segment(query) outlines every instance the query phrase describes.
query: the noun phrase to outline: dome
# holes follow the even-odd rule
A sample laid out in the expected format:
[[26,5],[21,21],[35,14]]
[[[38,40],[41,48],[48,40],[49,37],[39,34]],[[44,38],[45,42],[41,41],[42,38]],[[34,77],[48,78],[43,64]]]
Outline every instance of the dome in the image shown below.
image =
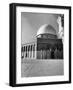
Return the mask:
[[41,34],[49,34],[56,35],[56,31],[53,27],[53,26],[46,24],[42,26],[41,26],[37,32],[37,36]]

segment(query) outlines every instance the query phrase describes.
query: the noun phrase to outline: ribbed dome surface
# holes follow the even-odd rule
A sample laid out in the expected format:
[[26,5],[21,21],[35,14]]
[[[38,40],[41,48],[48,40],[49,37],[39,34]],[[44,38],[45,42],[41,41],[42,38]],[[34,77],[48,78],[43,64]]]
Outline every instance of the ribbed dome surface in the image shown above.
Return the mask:
[[51,34],[56,35],[56,31],[53,27],[53,26],[46,24],[42,26],[41,26],[37,32],[37,36],[41,34]]

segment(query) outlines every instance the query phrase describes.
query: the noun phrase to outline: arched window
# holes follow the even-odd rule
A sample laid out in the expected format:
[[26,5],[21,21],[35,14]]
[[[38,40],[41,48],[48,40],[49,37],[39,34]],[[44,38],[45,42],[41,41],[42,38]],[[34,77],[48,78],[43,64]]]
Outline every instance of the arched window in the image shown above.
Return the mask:
[[25,51],[25,45],[24,47],[24,53]]
[[30,55],[29,57],[30,53],[30,45],[28,45],[28,58],[30,58]]
[[29,59],[31,56],[31,46],[29,44]]
[[21,52],[25,51],[24,50],[24,47],[22,45]]
[[25,57],[27,58],[27,46],[25,47],[26,49],[26,53]]
[[35,56],[35,43],[33,46],[33,59]]
[[24,58],[24,47],[22,45],[21,52],[21,58]]
[[32,44],[30,47],[30,59],[32,56]]

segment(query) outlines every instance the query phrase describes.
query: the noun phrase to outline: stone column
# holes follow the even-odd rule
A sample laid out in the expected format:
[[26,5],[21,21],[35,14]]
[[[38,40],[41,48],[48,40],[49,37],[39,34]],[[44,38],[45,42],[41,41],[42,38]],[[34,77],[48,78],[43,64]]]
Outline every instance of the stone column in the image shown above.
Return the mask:
[[35,43],[33,46],[33,58],[35,58]]
[[34,60],[35,58],[35,43],[34,45]]

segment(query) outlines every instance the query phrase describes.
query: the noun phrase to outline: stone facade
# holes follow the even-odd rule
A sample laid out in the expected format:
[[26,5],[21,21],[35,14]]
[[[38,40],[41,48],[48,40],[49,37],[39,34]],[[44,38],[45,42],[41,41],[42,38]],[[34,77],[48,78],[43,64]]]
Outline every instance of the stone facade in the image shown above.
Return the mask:
[[63,48],[62,39],[49,39],[41,38],[37,38],[37,40],[35,42],[23,45],[22,46],[22,52],[21,50],[22,54],[22,58],[25,59],[63,59]]

